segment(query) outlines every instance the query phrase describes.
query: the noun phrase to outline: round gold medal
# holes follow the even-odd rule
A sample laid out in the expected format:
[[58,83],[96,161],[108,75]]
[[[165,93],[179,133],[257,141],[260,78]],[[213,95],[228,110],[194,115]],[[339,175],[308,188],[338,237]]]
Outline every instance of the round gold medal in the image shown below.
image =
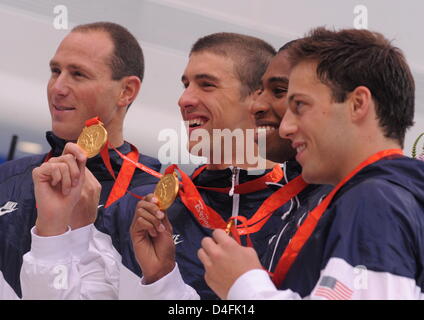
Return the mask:
[[82,149],[86,151],[88,159],[97,155],[101,151],[105,144],[107,140],[107,132],[102,123],[98,123],[84,128],[79,137],[77,143]]
[[159,205],[159,210],[165,210],[169,208],[175,200],[178,193],[179,187],[179,182],[175,172],[171,174],[165,174],[160,180],[156,186],[154,193],[155,197],[158,199]]

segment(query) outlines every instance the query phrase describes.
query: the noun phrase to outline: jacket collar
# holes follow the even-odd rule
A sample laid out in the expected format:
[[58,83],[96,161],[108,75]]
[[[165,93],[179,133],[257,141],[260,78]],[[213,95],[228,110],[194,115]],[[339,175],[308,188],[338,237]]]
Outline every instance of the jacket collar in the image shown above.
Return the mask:
[[[87,160],[87,168],[95,175],[97,179],[113,179],[109,173],[106,168],[100,155],[94,157]],[[46,134],[46,138],[51,147],[51,153],[54,158],[61,155],[65,146],[68,141],[57,137],[53,132],[49,131]],[[109,150],[110,161],[116,176],[119,172],[120,168],[122,164],[122,160],[118,154],[113,150]],[[131,147],[128,142],[124,142],[124,144],[117,148],[121,153],[126,154],[131,151]]]

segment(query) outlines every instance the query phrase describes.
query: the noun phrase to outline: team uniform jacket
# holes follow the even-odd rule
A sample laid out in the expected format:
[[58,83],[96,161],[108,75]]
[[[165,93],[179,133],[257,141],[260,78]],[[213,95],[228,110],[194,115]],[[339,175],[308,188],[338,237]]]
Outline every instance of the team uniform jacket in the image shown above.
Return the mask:
[[[19,277],[24,254],[30,250],[31,244],[31,229],[34,225],[37,217],[32,178],[32,170],[42,164],[45,160],[47,155],[37,155],[8,162],[0,166],[0,294],[0,298],[11,299],[22,297],[21,288]],[[100,205],[104,205],[114,182],[104,165],[100,157],[96,156],[87,161],[87,167],[99,181],[102,186]],[[157,179],[142,171],[136,170],[130,185],[129,189],[139,186],[138,192],[142,195],[152,191]],[[53,157],[61,155],[66,142],[49,132],[45,135],[52,148],[51,153]],[[139,161],[155,170],[160,170],[160,164],[156,159],[140,154]],[[115,151],[110,151],[110,159],[116,175],[119,171],[122,160]],[[130,150],[130,146],[127,142],[117,149],[126,155]],[[99,212],[99,219],[103,214]]]
[[[39,288],[25,296],[31,298],[80,299],[104,298],[143,299],[187,299],[196,298],[211,299],[217,298],[204,281],[204,269],[196,255],[203,237],[211,235],[212,230],[201,226],[193,215],[178,199],[166,212],[173,226],[177,265],[175,270],[153,285],[142,285],[140,279],[141,274],[132,252],[132,246],[128,234],[120,234],[118,224],[114,224],[114,229],[101,232],[103,227],[96,224],[97,229],[90,226],[55,237],[44,238],[33,235],[33,245],[30,253],[26,255],[22,275],[26,288]],[[285,174],[280,183],[270,184],[266,189],[249,194],[231,196],[225,193],[199,189],[204,201],[222,215],[225,221],[232,216],[240,214],[249,218],[259,207],[266,198],[299,174],[300,168],[297,163],[289,162],[283,166]],[[297,212],[313,208],[328,191],[329,187],[308,186],[299,196],[291,200],[275,211],[272,217],[259,232],[251,235],[251,239],[260,256],[266,251],[269,242],[282,225],[293,215],[297,216]],[[216,171],[204,170],[194,181],[197,186],[220,187],[230,187],[259,177],[248,175],[245,170],[229,169]],[[64,290],[56,290],[52,287],[58,275],[51,271],[59,265],[66,265],[68,285]],[[112,206],[105,210],[105,220],[112,220],[123,213],[121,208],[115,210]],[[131,207],[135,205],[127,202],[123,197],[115,206],[124,205]],[[311,198],[303,204],[299,199],[311,191]],[[53,243],[61,241],[61,251]],[[50,284],[48,289],[45,284]],[[73,255],[74,259],[68,258]],[[103,276],[103,280],[98,280]],[[75,236],[76,231],[79,235]]]
[[[213,230],[201,226],[197,220],[181,201],[176,201],[168,211],[168,216],[173,226],[174,238],[176,245],[176,260],[185,283],[194,288],[202,299],[216,299],[217,297],[207,285],[204,279],[204,268],[197,256],[197,252],[200,248],[201,240],[206,236],[211,236]],[[267,198],[275,191],[300,174],[300,166],[295,162],[289,161],[284,166],[285,177],[276,185],[269,185],[267,189],[248,194],[236,195],[232,197],[226,194],[200,189],[200,193],[206,204],[216,210],[226,222],[232,216],[240,215],[250,219],[263,202]],[[250,235],[254,247],[260,258],[263,257],[269,243],[282,225],[297,210],[301,203],[307,207],[297,196],[275,211],[271,217],[261,230]],[[256,178],[259,176],[248,175],[246,170],[235,170],[230,169],[215,171],[207,169],[194,180],[195,185],[209,187],[231,187],[233,178],[240,184]],[[309,204],[317,203],[326,190],[318,189],[309,200]],[[300,196],[310,192],[311,185]]]
[[[341,188],[321,218],[315,230],[301,251],[278,290],[274,286],[266,272],[261,270],[253,270],[241,276],[232,287],[228,297],[232,299],[298,299],[302,298],[323,299],[424,299],[424,163],[407,157],[394,157],[394,159],[383,159],[363,169]],[[276,251],[279,259],[292,234],[285,235],[283,230],[279,235],[280,241],[275,241],[269,248],[270,253]],[[274,259],[270,268],[273,272],[278,260]]]

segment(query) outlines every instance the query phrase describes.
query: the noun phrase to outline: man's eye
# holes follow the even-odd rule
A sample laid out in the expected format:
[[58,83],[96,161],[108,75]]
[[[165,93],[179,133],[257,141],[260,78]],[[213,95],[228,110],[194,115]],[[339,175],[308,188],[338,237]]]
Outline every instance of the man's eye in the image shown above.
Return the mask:
[[273,91],[274,95],[279,96],[283,95],[287,93],[287,88],[279,87],[275,88]]
[[72,74],[74,75],[72,76],[79,77],[85,77],[85,75],[78,71],[74,71]]
[[303,101],[296,100],[295,102],[294,100],[294,105],[295,111],[296,113],[300,113],[300,112],[302,108],[305,104]]
[[54,74],[60,74],[60,69],[58,68],[51,68],[51,73]]
[[207,82],[203,82],[199,85],[201,85],[201,87],[211,88],[212,87],[216,87],[213,83]]

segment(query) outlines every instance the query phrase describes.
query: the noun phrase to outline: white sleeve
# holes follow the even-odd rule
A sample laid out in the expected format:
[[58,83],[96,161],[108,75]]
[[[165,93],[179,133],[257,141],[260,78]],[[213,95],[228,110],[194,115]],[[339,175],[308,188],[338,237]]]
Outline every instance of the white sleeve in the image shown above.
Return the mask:
[[178,268],[177,263],[173,270],[168,274],[154,283],[147,285],[143,284],[143,279],[139,277],[123,266],[121,266],[121,274],[119,298],[121,299],[142,300],[199,300],[200,298],[195,290],[184,282]]
[[[331,258],[326,266],[321,272],[320,278],[309,296],[304,299],[325,300],[376,300],[407,299],[424,299],[424,296],[414,279],[404,277],[385,272],[379,272],[368,270],[362,266],[353,267],[344,260],[339,258]],[[268,299],[289,300],[302,299],[299,294],[290,290],[277,290],[266,271],[257,269],[247,272],[238,278],[230,289],[228,295],[228,299],[235,300],[250,300],[254,299],[263,300]]]
[[238,278],[229,290],[227,298],[229,300],[296,300],[301,299],[300,295],[290,290],[277,290],[266,271],[259,269],[254,269],[245,273]]
[[21,280],[23,299],[128,299],[195,300],[199,299],[197,292],[191,287],[185,284],[177,266],[169,274],[152,284],[142,285],[142,279],[122,265],[119,253],[114,248],[110,236],[100,232],[92,225],[72,231],[68,231],[63,235],[51,237],[41,237],[36,235],[33,227],[31,231],[32,237],[31,251],[24,255],[24,260],[21,272]]
[[32,238],[31,251],[24,255],[21,273],[21,282],[23,299],[116,299],[118,290],[120,256],[116,254],[109,238],[97,231],[93,225],[66,232],[62,235],[51,237],[41,237],[36,235],[34,227],[31,231]]

